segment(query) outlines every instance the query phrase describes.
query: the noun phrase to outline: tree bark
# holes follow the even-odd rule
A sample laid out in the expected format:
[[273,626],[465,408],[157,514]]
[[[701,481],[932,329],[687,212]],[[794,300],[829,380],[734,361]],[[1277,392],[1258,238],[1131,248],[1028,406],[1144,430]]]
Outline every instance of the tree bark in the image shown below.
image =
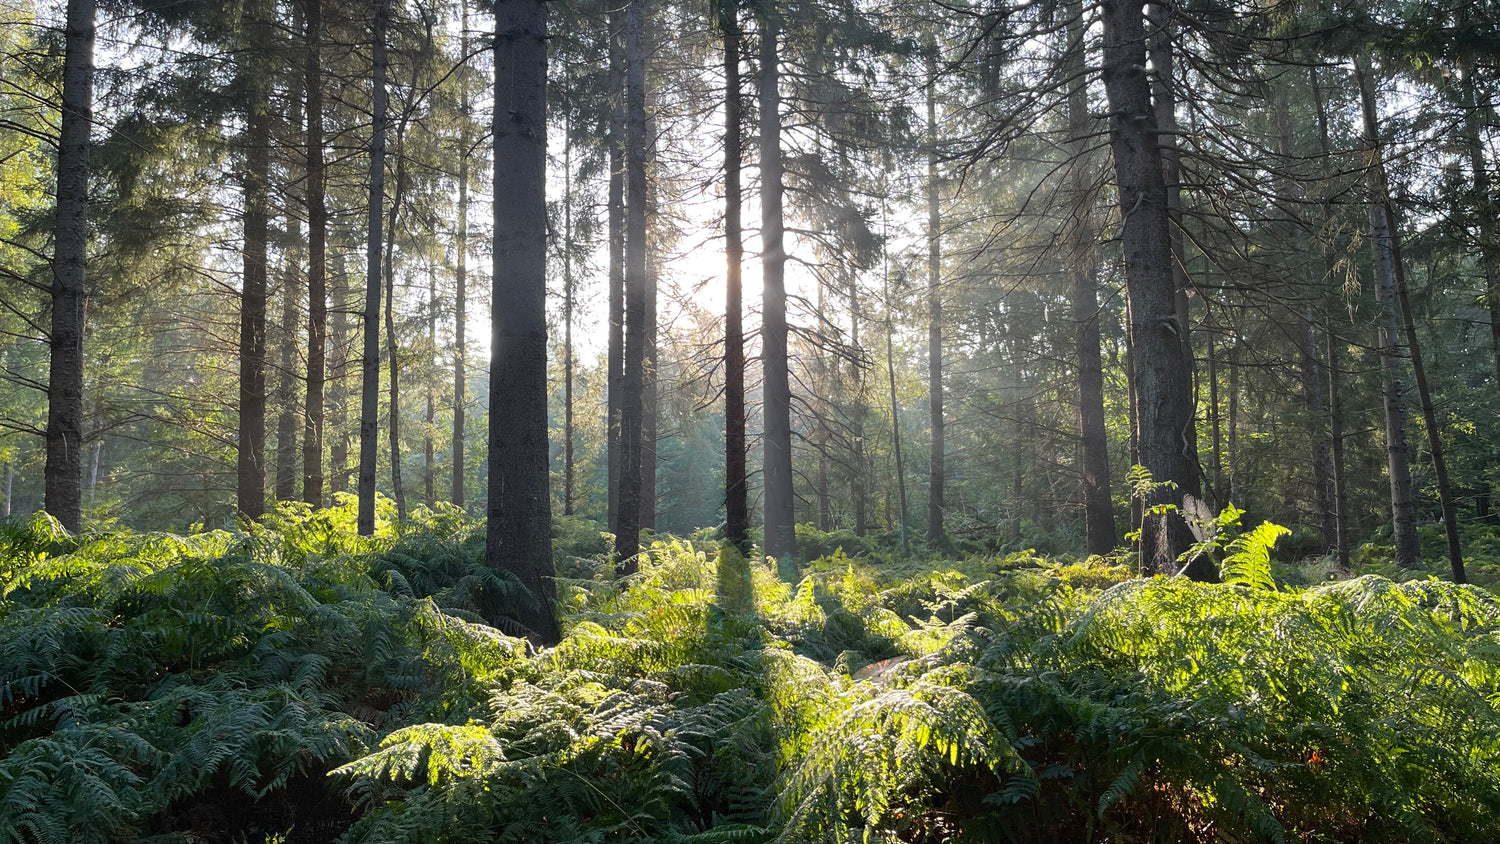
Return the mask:
[[[295,259],[288,255],[284,269],[282,304],[281,337],[276,390],[278,402],[275,496],[278,501],[294,501],[299,499],[297,488],[300,477],[300,451],[297,440],[298,424],[296,378],[297,359],[295,349],[300,339],[300,287]],[[293,224],[293,242],[300,240],[300,225]]]
[[884,283],[886,318],[886,338],[887,366],[893,447],[899,502],[900,532],[903,554],[910,555],[910,543],[908,533],[908,501],[900,432],[899,404],[896,386],[893,347],[894,319],[887,258]]
[[245,155],[241,310],[240,317],[239,418],[237,501],[239,512],[249,519],[259,519],[265,512],[265,467],[267,252],[269,201],[270,92],[269,61],[270,24],[264,6],[254,1],[244,8],[243,26],[249,39],[247,66],[242,69],[248,80],[247,122],[244,138]]
[[572,265],[573,238],[571,136],[571,123],[569,116],[565,115],[563,147],[564,163],[563,182],[564,186],[563,297],[564,338],[563,343],[564,395],[563,493],[562,498],[564,515],[571,516],[574,511],[574,379],[573,340],[574,284]]
[[646,186],[645,45],[645,0],[629,0],[626,7],[626,205],[624,320],[624,353],[621,389],[621,446],[617,574],[628,575],[637,571],[642,510],[643,427],[646,341]]
[[[462,77],[460,100],[458,195],[456,246],[454,334],[454,379],[451,501],[456,507],[464,508],[466,504],[466,465],[467,357],[466,353],[467,311],[467,285],[469,170],[470,148],[469,129],[471,116],[468,75]],[[462,0],[462,47],[464,57],[468,56],[468,1]]]
[[[436,473],[434,436],[436,403],[435,388],[435,379],[429,376],[423,378],[425,391],[424,434],[424,502],[429,509],[436,504]],[[436,259],[429,256],[428,269],[428,290],[427,309],[428,351],[424,353],[424,359],[429,362],[434,359],[437,349],[437,336],[436,332],[438,301],[436,274]],[[429,232],[430,242],[437,243],[437,234],[435,226]]]
[[1373,81],[1366,61],[1362,57],[1356,60],[1356,73],[1360,89],[1365,140],[1370,157],[1367,175],[1369,196],[1368,209],[1377,299],[1383,309],[1382,320],[1378,327],[1377,344],[1383,377],[1388,473],[1392,507],[1396,564],[1403,567],[1416,567],[1420,556],[1416,527],[1407,430],[1404,377],[1401,371],[1393,232],[1385,200],[1387,190],[1383,167],[1379,160],[1381,153]]
[[[937,157],[937,130],[935,92],[937,74],[935,55],[929,55],[927,62],[926,106],[928,151],[926,194],[928,217],[928,368],[929,412],[931,432],[929,486],[927,517],[927,543],[931,548],[945,545],[944,527],[945,437],[944,421],[941,275],[941,225]],[[929,44],[931,49],[936,50],[935,44]]]
[[47,428],[44,476],[46,511],[73,533],[81,531],[82,481],[83,352],[85,323],[85,273],[87,241],[88,173],[93,107],[95,0],[68,0],[66,16],[61,127],[58,147],[56,217],[55,221]]
[[336,252],[333,257],[330,297],[334,305],[330,315],[331,352],[328,427],[333,433],[329,449],[329,492],[332,497],[346,492],[350,476],[349,459],[351,435],[348,427],[349,405],[348,374],[351,342],[348,317],[350,293],[348,274],[341,252]]
[[[1180,507],[1184,494],[1199,494],[1196,456],[1191,450],[1191,432],[1194,422],[1191,381],[1184,352],[1184,328],[1177,312],[1166,186],[1158,141],[1158,126],[1145,70],[1146,51],[1143,0],[1103,0],[1104,45],[1103,77],[1110,107],[1110,142],[1114,157],[1122,222],[1121,233],[1129,304],[1141,463],[1157,482],[1171,482],[1150,495],[1146,505]],[[1152,572],[1174,573],[1177,560],[1192,542],[1192,535],[1178,512],[1169,511],[1145,520],[1142,531],[1146,564]],[[1186,572],[1190,577],[1206,579],[1214,576],[1206,561]]]
[[305,71],[308,238],[308,289],[309,311],[302,453],[303,473],[303,500],[317,509],[324,504],[324,429],[327,332],[327,212],[325,191],[326,177],[323,150],[323,102],[321,57],[322,31],[321,0],[306,0],[306,62]]
[[778,559],[795,555],[794,501],[791,444],[789,363],[785,279],[786,260],[783,213],[783,166],[780,136],[780,116],[778,30],[780,11],[769,2],[761,15],[760,66],[760,136],[763,293],[762,298],[763,422],[763,459],[765,530],[765,554]]
[[1080,447],[1087,553],[1102,555],[1114,550],[1117,542],[1110,491],[1110,468],[1108,460],[1097,278],[1098,253],[1091,168],[1088,159],[1088,147],[1093,121],[1088,112],[1085,43],[1087,25],[1081,2],[1068,3],[1068,54],[1063,75],[1069,79],[1068,106],[1069,146],[1072,200],[1071,247],[1067,265],[1072,279],[1070,306],[1074,323],[1079,405]]
[[725,171],[726,303],[725,348],[726,478],[726,537],[742,555],[749,551],[749,535],[746,422],[744,378],[745,374],[742,287],[743,241],[741,217],[742,108],[740,88],[740,27],[736,2],[721,2],[725,87]]
[[[547,365],[545,159],[546,137],[546,4],[540,0],[504,0],[496,5],[494,144],[494,196],[509,200],[494,203],[494,226],[490,408],[507,410],[489,414],[489,464],[486,551],[489,566],[510,571],[531,593],[534,601],[516,608],[515,618],[539,643],[552,644],[560,638],[553,604],[555,593],[551,535],[546,369]],[[499,621],[498,595],[486,598],[491,621]]]
[[384,216],[384,164],[387,126],[386,101],[386,19],[388,12],[387,0],[374,0],[373,55],[373,125],[369,153],[370,176],[367,223],[365,308],[363,315],[363,344],[357,526],[360,535],[373,535],[375,527],[375,496],[378,438],[378,403],[380,364],[379,330],[382,263],[381,247]]
[[625,302],[625,167],[626,121],[624,72],[625,3],[616,2],[609,13],[609,45],[607,85],[610,102],[608,150],[609,169],[607,226],[609,243],[608,292],[609,333],[607,354],[608,370],[607,464],[608,478],[608,521],[610,531],[619,536],[620,493],[623,442],[621,424],[625,363],[624,316]]
[[389,396],[388,436],[391,468],[392,493],[397,509],[397,520],[403,522],[407,519],[407,508],[403,481],[400,430],[400,413],[399,358],[394,319],[394,281],[396,270],[394,246],[405,195],[407,180],[405,138],[408,116],[404,114],[397,129],[396,142],[396,178],[391,213],[384,245],[385,255],[384,281],[386,289],[384,315],[386,356],[388,360]]

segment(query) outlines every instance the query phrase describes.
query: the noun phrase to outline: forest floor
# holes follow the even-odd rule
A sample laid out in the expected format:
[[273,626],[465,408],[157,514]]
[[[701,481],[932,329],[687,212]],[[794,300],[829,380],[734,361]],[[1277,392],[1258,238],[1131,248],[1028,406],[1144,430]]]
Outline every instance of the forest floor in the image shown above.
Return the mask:
[[[485,589],[519,601],[518,586],[484,567],[482,530],[453,512],[423,513],[401,530],[356,537],[350,506],[314,513],[290,507],[246,533],[66,535],[46,518],[0,524],[0,842],[656,841],[1041,841],[1491,841],[1500,829],[1500,603],[1488,589],[1388,570],[1377,545],[1360,553],[1356,575],[1337,575],[1324,562],[1274,563],[1275,529],[1229,530],[1212,550],[1226,583],[1136,577],[1127,557],[1077,560],[1000,547],[903,559],[885,539],[800,532],[801,549],[814,559],[793,583],[702,536],[655,541],[638,576],[614,580],[607,537],[587,521],[559,520],[554,534],[564,641],[544,650],[485,625],[476,613]],[[1475,579],[1492,582],[1493,565],[1478,565]]]

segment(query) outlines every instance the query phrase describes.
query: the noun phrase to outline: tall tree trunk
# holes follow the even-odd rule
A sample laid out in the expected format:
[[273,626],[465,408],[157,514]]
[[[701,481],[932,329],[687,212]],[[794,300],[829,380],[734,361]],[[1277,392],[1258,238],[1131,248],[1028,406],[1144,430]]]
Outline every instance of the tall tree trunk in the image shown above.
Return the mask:
[[1413,489],[1410,472],[1405,399],[1406,390],[1400,360],[1398,311],[1393,230],[1387,207],[1383,166],[1379,162],[1381,151],[1373,83],[1367,62],[1361,57],[1356,62],[1356,73],[1360,89],[1365,139],[1370,157],[1368,172],[1368,208],[1377,298],[1383,310],[1377,341],[1383,377],[1387,440],[1388,474],[1392,506],[1396,563],[1403,567],[1416,567],[1420,556],[1415,520]]
[[375,495],[378,441],[378,403],[380,364],[379,330],[382,262],[381,245],[384,216],[384,166],[387,124],[386,103],[386,34],[387,0],[374,0],[373,55],[373,126],[369,152],[370,177],[367,222],[365,309],[363,315],[363,341],[357,529],[360,535],[373,535],[375,526]]
[[564,328],[563,355],[564,380],[563,509],[564,515],[573,516],[574,508],[574,391],[573,330],[574,302],[574,283],[572,265],[573,239],[571,148],[572,144],[570,115],[565,115],[563,144],[564,168],[563,180],[564,188],[563,294]]
[[348,315],[350,296],[349,278],[342,252],[336,252],[333,257],[330,297],[334,305],[330,313],[331,350],[329,408],[327,429],[333,432],[329,450],[329,494],[336,495],[346,492],[350,476],[349,459],[351,436],[348,425],[350,394],[348,380],[351,341]]
[[1208,408],[1211,436],[1211,491],[1215,509],[1222,509],[1224,502],[1224,489],[1222,427],[1218,375],[1217,341],[1214,334],[1209,334],[1206,346],[1206,357],[1210,395]]
[[1074,324],[1079,404],[1080,447],[1087,553],[1105,555],[1114,549],[1117,541],[1110,491],[1110,472],[1104,402],[1097,272],[1098,254],[1091,167],[1087,156],[1093,121],[1088,111],[1085,42],[1087,24],[1081,2],[1074,0],[1068,4],[1068,54],[1064,74],[1071,81],[1068,96],[1069,146],[1072,200],[1071,241],[1067,264],[1072,279],[1070,309]]
[[[654,531],[656,527],[657,503],[658,415],[658,320],[657,299],[661,260],[659,244],[654,243],[648,228],[643,248],[646,252],[646,271],[643,289],[643,321],[641,330],[643,343],[641,448],[640,453],[641,491],[639,525],[642,529]],[[645,120],[645,149],[644,172],[649,173],[654,170],[657,150],[655,124],[647,108]],[[659,210],[654,180],[646,181],[646,215],[654,220]],[[656,33],[652,31],[647,34],[655,41]],[[650,104],[650,91],[645,103]],[[643,59],[643,65],[650,59]]]
[[392,490],[397,509],[398,521],[404,522],[408,518],[402,471],[402,456],[400,436],[400,417],[399,358],[394,319],[394,280],[396,273],[394,246],[404,200],[407,177],[404,143],[409,114],[403,114],[396,136],[396,180],[391,213],[384,245],[385,255],[384,281],[386,288],[384,316],[386,355],[388,360],[389,392],[388,434],[390,455]]
[[302,453],[303,473],[303,500],[315,508],[323,506],[324,480],[325,375],[328,321],[326,278],[327,210],[325,192],[326,175],[323,152],[323,103],[321,57],[322,32],[321,0],[306,0],[306,64],[305,68],[307,181],[306,196],[308,219],[308,287],[309,307]]
[[65,27],[63,94],[57,164],[56,217],[55,221],[46,450],[44,473],[46,511],[71,532],[81,531],[82,481],[83,352],[85,321],[85,272],[87,241],[88,169],[93,107],[95,0],[68,0]]
[[[278,365],[276,393],[278,402],[275,496],[278,501],[298,501],[297,487],[300,476],[300,451],[297,440],[298,423],[296,379],[297,357],[294,351],[300,340],[300,286],[298,282],[298,269],[292,256],[297,250],[289,249],[284,268],[282,299],[282,332]],[[300,225],[293,224],[293,242],[300,240]]]
[[[434,439],[436,402],[435,389],[435,379],[429,376],[423,378],[425,391],[424,436],[424,501],[429,510],[436,504],[436,487],[435,444]],[[436,333],[438,302],[436,283],[436,258],[429,256],[427,313],[428,349],[423,360],[432,361],[437,351],[437,337]],[[432,243],[437,243],[437,233],[434,226],[429,232],[429,238]]]
[[1239,400],[1240,396],[1239,379],[1240,372],[1239,361],[1240,342],[1236,338],[1229,347],[1226,362],[1228,373],[1227,451],[1229,503],[1239,502],[1244,504],[1239,493],[1240,469],[1240,458],[1238,437],[1240,410]]
[[[454,379],[451,501],[457,507],[464,508],[466,504],[465,486],[466,472],[465,447],[466,443],[467,379],[466,333],[467,329],[467,262],[469,242],[468,218],[470,142],[469,131],[471,117],[470,108],[469,81],[466,73],[461,77],[459,145],[458,196],[456,246],[454,336]],[[468,1],[462,0],[463,55],[468,56]]]
[[9,518],[12,514],[12,499],[14,472],[11,461],[5,461],[4,466],[3,495],[0,499],[0,518]]
[[1463,144],[1469,157],[1475,205],[1475,221],[1478,229],[1480,258],[1485,274],[1485,299],[1488,307],[1491,327],[1491,349],[1497,385],[1500,385],[1500,242],[1497,242],[1495,212],[1492,193],[1492,183],[1481,133],[1484,121],[1484,115],[1472,63],[1464,62],[1463,81],[1467,102],[1467,115],[1461,132]]
[[[1146,51],[1143,0],[1103,0],[1104,46],[1103,76],[1111,114],[1110,141],[1114,156],[1122,221],[1122,239],[1130,316],[1141,463],[1157,482],[1172,482],[1150,494],[1146,505],[1181,505],[1184,494],[1200,494],[1196,458],[1190,447],[1194,420],[1190,374],[1183,351],[1184,327],[1177,312],[1166,186],[1158,141],[1158,126],[1145,70]],[[1144,558],[1152,572],[1175,573],[1177,559],[1192,543],[1192,536],[1180,514],[1172,511],[1148,520],[1143,527]],[[1213,573],[1205,560],[1186,573],[1194,578],[1211,578]]]
[[[864,374],[855,364],[855,396],[851,427],[851,437],[853,441],[853,451],[850,483],[855,535],[862,537],[867,533],[869,524],[864,427],[867,414]],[[850,345],[857,355],[861,352],[858,286],[858,279],[851,279],[850,290]]]
[[[928,217],[928,366],[929,412],[931,431],[929,489],[927,516],[927,544],[936,548],[944,544],[944,483],[945,479],[944,448],[945,432],[943,414],[944,405],[942,371],[941,230],[937,158],[937,129],[935,95],[936,79],[936,55],[929,55],[927,63],[926,105],[928,153],[926,194]],[[935,51],[935,42],[928,45]]]
[[722,21],[725,92],[725,171],[726,303],[725,340],[726,490],[726,538],[742,553],[748,552],[749,530],[745,394],[744,380],[745,370],[742,288],[743,241],[741,217],[742,108],[740,88],[740,25],[735,2],[724,2],[719,5]]
[[900,433],[899,404],[896,386],[893,347],[893,337],[894,331],[893,308],[889,278],[889,268],[887,259],[884,288],[886,316],[886,336],[887,368],[893,442],[893,453],[898,484],[900,525],[899,529],[904,554],[910,555],[910,544],[908,534],[908,502]]
[[778,10],[773,3],[768,3],[760,19],[760,139],[763,291],[762,296],[763,430],[763,460],[765,527],[765,554],[778,559],[795,555],[794,497],[791,448],[790,393],[785,277],[786,260],[783,213],[783,167],[781,143],[778,36]]
[[626,11],[626,190],[624,356],[621,390],[621,450],[617,573],[626,574],[637,572],[642,509],[643,422],[645,377],[647,257],[646,250],[646,193],[645,36],[646,0],[628,0]]
[[247,123],[244,138],[246,165],[243,187],[243,270],[240,319],[239,418],[237,501],[239,512],[249,519],[257,519],[265,513],[265,466],[267,254],[269,204],[270,86],[268,52],[271,38],[267,11],[259,1],[245,6],[243,25],[249,40],[247,66],[242,69],[248,80]]
[[1387,219],[1391,220],[1392,255],[1395,272],[1396,292],[1424,421],[1424,425],[1431,454],[1445,533],[1447,554],[1454,583],[1467,583],[1462,554],[1455,502],[1435,407],[1428,384],[1425,366],[1417,333],[1401,251],[1399,232],[1394,222],[1395,216],[1388,194],[1385,199]]
[[104,443],[102,438],[94,441],[90,449],[91,454],[90,458],[87,489],[88,500],[91,506],[94,504],[101,467],[103,447]]
[[608,374],[607,459],[608,483],[608,528],[619,537],[620,493],[623,443],[622,420],[625,362],[625,182],[626,114],[624,73],[625,4],[617,1],[609,12],[609,45],[607,85],[610,104],[608,150],[609,171],[607,220],[609,257],[608,272],[608,312],[609,328],[607,356]]
[[[560,637],[554,609],[554,569],[552,560],[547,401],[545,148],[546,140],[546,4],[540,0],[506,0],[496,6],[494,145],[494,196],[510,200],[494,203],[493,292],[490,407],[508,410],[489,414],[489,483],[486,550],[489,566],[510,571],[532,594],[534,601],[516,609],[516,618],[541,644],[555,643]],[[495,599],[488,601],[491,620],[499,620]]]
[[[1149,58],[1151,66],[1151,96],[1158,129],[1158,144],[1166,193],[1171,264],[1174,292],[1173,304],[1179,331],[1180,347],[1189,384],[1193,384],[1195,377],[1195,362],[1191,345],[1191,301],[1189,297],[1190,281],[1186,269],[1180,170],[1180,152],[1177,145],[1178,126],[1176,114],[1177,97],[1173,72],[1174,59],[1172,39],[1174,30],[1173,18],[1178,0],[1147,4],[1146,13],[1150,28]],[[1197,435],[1195,422],[1185,429],[1185,448],[1197,471]],[[1190,407],[1196,415],[1195,399]]]
[[1335,551],[1339,569],[1347,573],[1351,568],[1349,532],[1350,528],[1350,513],[1345,468],[1343,418],[1340,384],[1341,365],[1338,354],[1341,342],[1334,329],[1332,316],[1327,316],[1325,324],[1325,334],[1328,346],[1327,356],[1328,374],[1330,443],[1333,474],[1333,486],[1337,518]]

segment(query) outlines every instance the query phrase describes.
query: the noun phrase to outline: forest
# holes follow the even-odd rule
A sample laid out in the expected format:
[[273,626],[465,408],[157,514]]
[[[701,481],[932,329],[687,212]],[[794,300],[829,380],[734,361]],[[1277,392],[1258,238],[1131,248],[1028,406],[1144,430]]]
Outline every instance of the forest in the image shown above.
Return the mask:
[[1467,0],[317,0],[0,0],[0,844],[404,842],[1478,842],[1500,836],[1500,216],[1500,10]]

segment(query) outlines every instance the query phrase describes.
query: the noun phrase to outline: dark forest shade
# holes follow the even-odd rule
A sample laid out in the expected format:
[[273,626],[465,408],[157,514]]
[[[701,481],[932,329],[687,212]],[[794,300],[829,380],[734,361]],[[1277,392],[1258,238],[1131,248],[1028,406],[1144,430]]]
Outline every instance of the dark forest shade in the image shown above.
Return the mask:
[[[545,160],[546,130],[546,5],[539,0],[503,0],[496,6],[494,148],[494,196],[508,199],[494,204],[491,361],[486,556],[489,566],[511,572],[532,595],[515,609],[516,620],[540,643],[551,644],[560,638],[553,605],[555,591],[552,555],[546,372],[547,367]],[[488,596],[486,610],[492,621],[498,621],[498,596]]]
[[[1200,494],[1196,455],[1188,449],[1188,436],[1194,425],[1193,397],[1177,309],[1168,215],[1168,200],[1146,65],[1144,3],[1140,0],[1104,0],[1103,9],[1104,56],[1102,73],[1110,108],[1110,142],[1115,166],[1128,303],[1140,462],[1158,483],[1169,482],[1174,485],[1158,487],[1146,505],[1180,505],[1184,494]],[[1172,512],[1147,518],[1141,529],[1145,563],[1153,572],[1175,573],[1177,557],[1191,545],[1192,535],[1180,515]],[[1192,570],[1190,576],[1211,576],[1211,572]]]
[[66,20],[63,95],[57,165],[58,170],[50,341],[45,477],[45,507],[68,531],[81,530],[82,484],[83,358],[86,253],[87,249],[88,165],[93,106],[95,7],[93,0],[69,0]]

